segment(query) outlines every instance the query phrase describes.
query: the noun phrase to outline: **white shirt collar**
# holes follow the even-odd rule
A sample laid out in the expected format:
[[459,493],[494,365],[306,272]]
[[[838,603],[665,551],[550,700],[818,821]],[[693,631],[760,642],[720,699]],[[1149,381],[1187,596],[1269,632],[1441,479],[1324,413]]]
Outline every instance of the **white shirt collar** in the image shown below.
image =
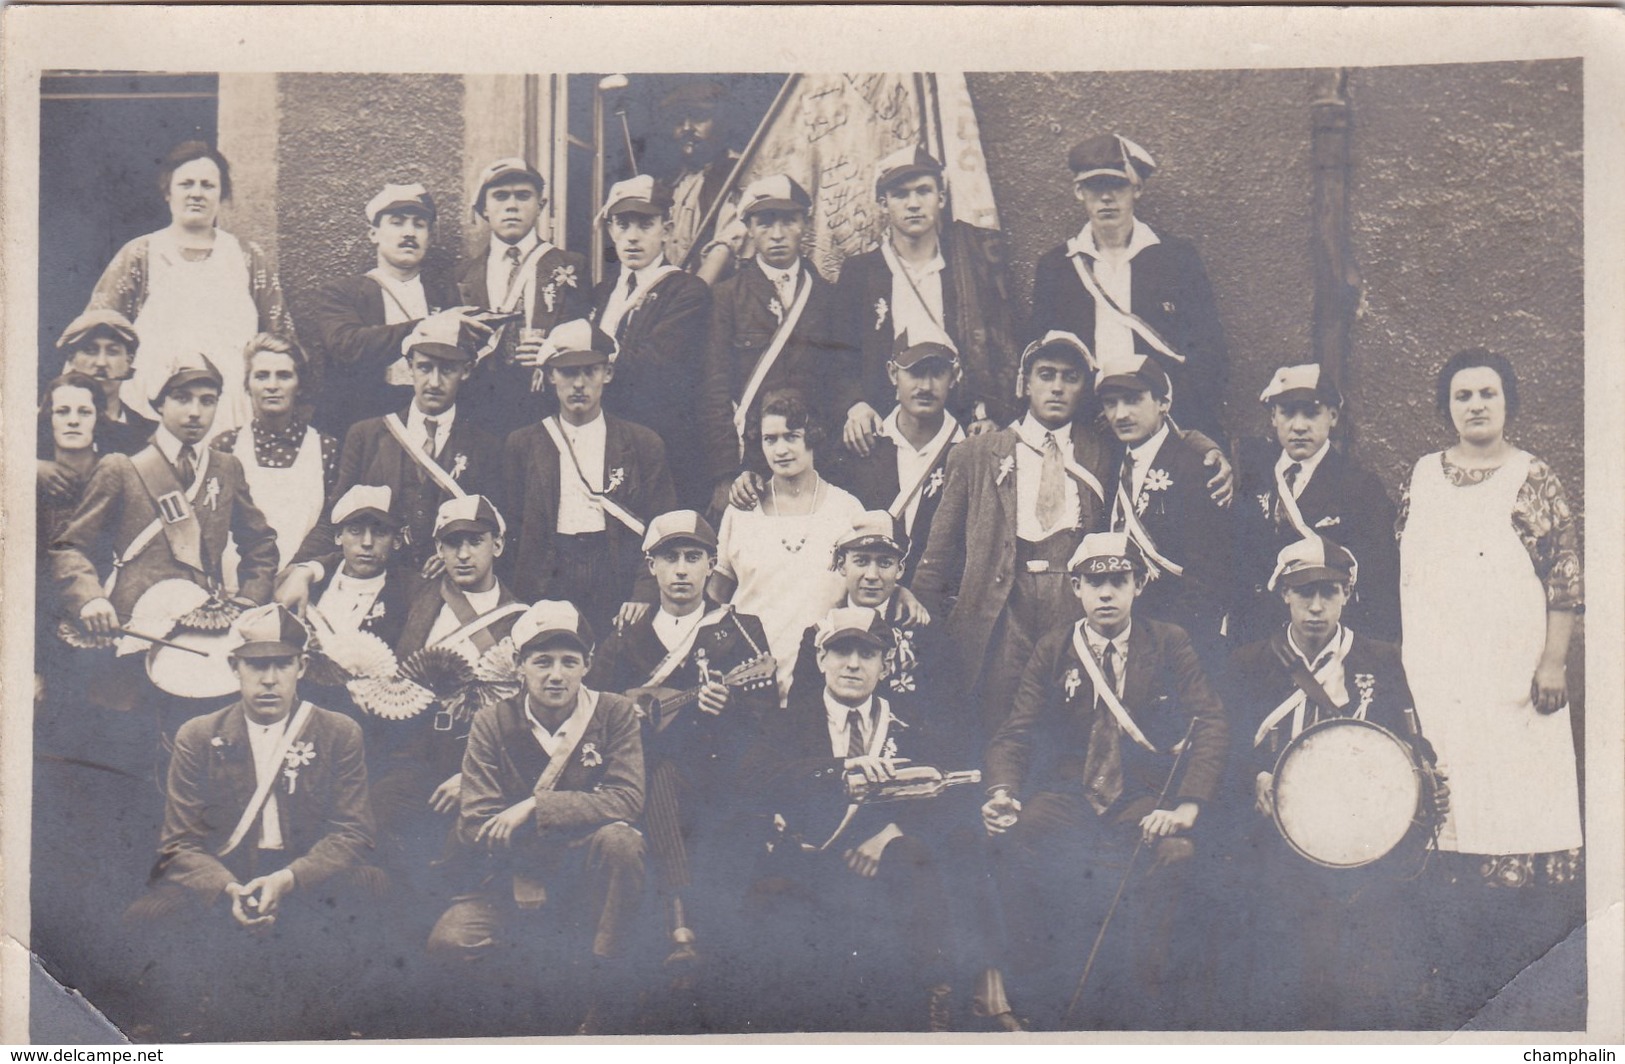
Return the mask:
[[888,264],[895,264],[894,268],[902,268],[917,279],[922,279],[945,269],[945,262],[941,249],[941,241],[939,237],[937,250],[931,259],[919,264],[912,264],[897,251],[892,235],[888,234],[887,238],[883,241],[883,258],[887,259]]
[[946,438],[953,441],[963,437],[963,431],[958,422],[950,415],[944,414],[943,423],[936,434],[921,448],[914,448],[899,427],[898,423],[901,406],[894,406],[884,419],[877,434],[892,440],[900,450],[906,450],[922,456],[933,452]]
[[[1292,650],[1307,667],[1313,672],[1318,662],[1310,658],[1296,642],[1288,625],[1286,632],[1287,642]],[[1329,655],[1334,654],[1343,636],[1343,627],[1339,624],[1324,647],[1320,651],[1319,658],[1324,659]]]
[[[1310,481],[1329,450],[1332,442],[1328,438],[1315,453],[1308,458],[1301,461],[1301,470],[1293,485],[1294,496],[1300,496],[1305,485]],[[1298,460],[1291,458],[1283,448],[1275,465],[1276,472],[1283,475],[1289,466]]]
[[[156,427],[153,441],[164,457],[172,464],[177,461],[183,443],[176,437],[160,422]],[[194,453],[204,449],[198,445],[193,445]]]
[[490,238],[490,247],[489,254],[492,259],[498,259],[508,262],[508,249],[513,246],[519,249],[521,260],[542,242],[535,229],[531,229],[517,242],[511,245],[493,234]]
[[868,722],[871,729],[874,723],[875,699],[872,695],[858,706],[849,706],[837,700],[826,687],[824,691],[824,701],[828,720],[831,725],[839,724],[844,726],[851,713],[855,711],[861,712],[863,719]]
[[381,572],[374,577],[364,578],[357,577],[346,574],[341,563],[340,567],[333,579],[331,586],[333,590],[358,594],[373,592],[381,589],[387,577],[387,572]]
[[1140,443],[1127,448],[1133,458],[1136,470],[1146,469],[1156,457],[1164,441],[1169,437],[1169,426],[1165,418],[1163,423],[1157,432]]
[[[436,440],[437,450],[442,447],[449,436],[456,417],[457,409],[454,403],[451,407],[433,416],[436,421]],[[407,430],[409,438],[418,439],[426,437],[427,431],[424,422],[427,417],[415,401],[410,404],[407,420]]]
[[1053,434],[1061,446],[1063,458],[1071,453],[1072,432],[1073,422],[1069,422],[1062,426],[1053,430],[1045,427],[1029,410],[1014,426],[1017,433],[1025,440],[1042,451],[1046,436]]
[[489,590],[477,592],[465,591],[463,593],[478,615],[482,615],[496,609],[499,603],[501,588],[501,583],[497,580]]
[[[1160,243],[1160,240],[1149,225],[1136,218],[1128,245],[1122,250],[1122,257],[1126,260],[1134,258],[1138,253],[1146,248]],[[1068,242],[1067,247],[1068,254],[1075,254],[1081,252],[1092,258],[1100,258],[1101,252],[1097,245],[1091,222],[1084,225],[1077,236]]]
[[577,425],[562,417],[558,417],[559,426],[572,443],[583,438],[600,438],[605,436],[607,425],[605,416],[601,407],[596,416],[590,421],[581,425]]
[[791,266],[782,269],[770,265],[758,255],[755,260],[764,275],[777,286],[782,283],[787,283],[793,288],[799,278],[801,265],[801,260],[799,256],[792,262]]
[[1097,654],[1103,653],[1105,645],[1109,642],[1117,648],[1117,655],[1120,661],[1126,659],[1130,636],[1132,629],[1132,619],[1119,634],[1109,640],[1104,634],[1098,632],[1091,626],[1086,621],[1082,622],[1087,645]]
[[661,642],[668,650],[675,646],[703,621],[706,613],[702,603],[701,607],[687,615],[679,616],[671,613],[663,606],[656,611],[650,623]]
[[638,291],[643,292],[665,265],[665,256],[663,252],[644,267],[636,270],[622,270],[618,283],[620,290],[624,293],[629,282],[628,278],[635,273],[638,280]]

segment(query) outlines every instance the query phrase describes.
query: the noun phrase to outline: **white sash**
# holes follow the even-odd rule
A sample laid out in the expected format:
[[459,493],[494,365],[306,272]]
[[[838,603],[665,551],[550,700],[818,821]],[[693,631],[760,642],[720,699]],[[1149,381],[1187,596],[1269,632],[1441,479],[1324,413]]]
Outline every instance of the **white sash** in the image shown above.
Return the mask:
[[905,511],[938,466],[947,447],[965,438],[963,432],[956,424],[954,430],[944,435],[918,477],[910,485],[902,487],[887,510],[895,520],[901,520]]
[[521,259],[512,275],[505,292],[500,300],[491,309],[501,312],[509,312],[516,306],[519,294],[524,291],[528,282],[534,271],[528,269],[533,258],[554,246],[548,242],[539,240]]
[[1302,537],[1308,538],[1316,535],[1304,518],[1296,498],[1290,488],[1285,482],[1283,470],[1277,467],[1274,472],[1275,483],[1279,500],[1291,523]]
[[536,791],[552,791],[568,765],[569,760],[578,746],[594,715],[599,699],[599,693],[582,686],[578,691],[578,700],[576,708],[554,736],[556,741],[561,743],[552,754],[536,785]]
[[605,493],[594,490],[581,468],[572,448],[564,436],[556,417],[544,419],[542,423],[562,457],[568,456],[571,467],[587,492],[605,511],[637,535],[642,536],[646,528],[645,524],[628,510]]
[[1086,290],[1094,299],[1097,311],[1116,315],[1128,328],[1147,342],[1153,349],[1181,365],[1186,361],[1185,357],[1176,351],[1144,320],[1118,304],[1100,287],[1091,270],[1084,262],[1085,254],[1075,251],[1070,255],[1079,278]]
[[700,630],[725,618],[734,608],[730,603],[710,612],[699,620],[679,642],[676,646],[672,647],[656,666],[642,686],[649,687],[659,687],[685,659],[696,641]]
[[[1101,502],[1105,502],[1104,490],[1100,482],[1089,470],[1077,463],[1074,456],[1063,449],[1062,460],[1065,471],[1077,481],[1091,490]],[[1020,442],[1042,457],[1045,451],[1030,442],[1017,431],[1017,437]]]
[[784,349],[809,299],[813,281],[808,271],[811,267],[803,264],[800,289],[780,324],[770,344],[759,357],[740,399],[736,405],[733,418],[736,434],[740,438],[741,454],[743,453],[745,425],[749,411],[768,374]]
[[[1307,706],[1307,694],[1295,686],[1293,693],[1267,715],[1255,733],[1252,745],[1259,746],[1271,730],[1290,713],[1293,717],[1292,734],[1294,738],[1303,731],[1304,723],[1304,712]],[[1342,664],[1352,643],[1353,631],[1344,626],[1339,639],[1333,644],[1333,654],[1322,667],[1312,675],[1324,687]],[[1365,710],[1362,706],[1354,713],[1354,719],[1365,719]]]
[[514,602],[494,609],[475,618],[433,642],[432,646],[451,646],[457,641],[468,637],[496,623],[506,617],[522,612],[529,607],[524,603]]
[[1074,651],[1090,679],[1097,697],[1107,708],[1123,731],[1142,747],[1153,754],[1159,752],[1133,720],[1114,689],[1108,684],[1098,663],[1083,636],[1084,622],[1080,621],[1074,625],[1072,641]]
[[[1159,567],[1177,577],[1183,576],[1183,568],[1160,553],[1154,541],[1139,520],[1133,504],[1119,479],[1115,500],[1117,509],[1124,521],[1124,529],[1134,541],[1138,544],[1152,566]],[[1156,575],[1153,570],[1152,577]]]
[[440,488],[456,498],[466,497],[467,493],[436,461],[408,438],[405,427],[398,414],[390,413],[383,418],[384,425],[406,453]]
[[[928,320],[945,332],[946,328],[931,310],[910,273],[897,255],[889,234],[879,243],[882,255],[893,277],[902,276],[915,301]],[[907,324],[899,325],[899,318],[894,309],[892,316],[894,327],[894,335],[898,335]],[[940,243],[937,255],[941,255]]]
[[[162,531],[165,523],[161,513],[134,537],[122,553],[115,559],[111,570],[102,588],[104,597],[110,597],[117,584],[121,569],[141,554]],[[192,484],[185,488],[184,494],[189,504],[194,504],[209,465],[207,445],[196,448],[198,455],[197,466]]]
[[277,767],[286,757],[289,749],[302,732],[313,710],[312,704],[307,701],[302,701],[279,742],[264,763],[258,764],[259,778],[256,789],[242,815],[223,848],[218,853],[218,857],[225,857],[235,850],[255,822],[276,780],[280,774]]
[[669,274],[680,272],[679,268],[668,263],[664,263],[653,272],[649,280],[640,283],[640,287],[633,297],[622,306],[614,321],[600,320],[599,325],[602,330],[617,339],[620,328],[662,279]]
[[887,700],[877,695],[874,699],[877,709],[875,728],[866,747],[866,755],[877,757],[881,756],[888,736],[893,717]]

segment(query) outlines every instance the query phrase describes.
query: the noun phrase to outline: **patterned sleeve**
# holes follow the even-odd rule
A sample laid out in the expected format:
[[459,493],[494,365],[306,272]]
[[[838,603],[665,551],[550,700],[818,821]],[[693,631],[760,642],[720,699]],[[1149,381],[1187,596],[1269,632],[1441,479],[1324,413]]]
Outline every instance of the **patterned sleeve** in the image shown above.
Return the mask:
[[86,309],[113,309],[132,322],[136,319],[145,301],[148,270],[148,237],[142,236],[130,241],[123,246],[104,270],[94,288]]
[[338,481],[341,442],[337,437],[321,432],[320,439],[323,469],[324,498],[331,497]]
[[263,331],[272,333],[297,343],[297,334],[277,277],[266,254],[256,243],[240,239],[249,265],[251,294],[259,313],[259,327]]
[[1519,491],[1514,504],[1513,522],[1546,589],[1548,610],[1578,611],[1583,610],[1583,584],[1580,560],[1579,527],[1558,477],[1543,460],[1532,458],[1526,481]]

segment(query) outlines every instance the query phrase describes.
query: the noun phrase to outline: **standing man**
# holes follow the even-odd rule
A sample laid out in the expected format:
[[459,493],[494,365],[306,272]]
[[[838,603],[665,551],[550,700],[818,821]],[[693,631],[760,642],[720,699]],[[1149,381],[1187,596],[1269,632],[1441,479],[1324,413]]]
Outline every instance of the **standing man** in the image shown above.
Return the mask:
[[481,172],[472,211],[486,222],[491,236],[486,256],[469,262],[457,284],[461,300],[497,314],[519,314],[519,320],[500,327],[490,344],[483,348],[467,387],[466,399],[485,427],[500,439],[535,420],[545,407],[546,389],[537,356],[542,341],[557,324],[583,317],[590,311],[589,270],[586,258],[541,239],[536,227],[546,203],[544,178],[524,159],[512,157],[495,160]]
[[422,320],[443,312],[483,335],[486,328],[468,315],[477,308],[459,305],[455,288],[440,278],[422,272],[437,215],[433,198],[421,184],[386,184],[364,207],[369,240],[376,248],[376,264],[366,273],[326,283],[314,295],[308,314],[323,363],[319,391],[312,381],[311,394],[322,394],[322,424],[339,436],[356,422],[398,409],[407,402],[411,378],[400,346]]
[[834,289],[800,253],[811,200],[806,190],[783,174],[760,178],[745,189],[738,207],[756,251],[739,272],[714,286],[710,335],[699,402],[709,474],[715,487],[711,501],[715,513],[727,504],[725,488],[744,467],[742,457],[744,428],[763,396],[785,387],[797,388],[817,406],[816,416],[831,429],[839,427],[838,381],[854,371],[843,357],[836,327]]
[[964,381],[951,413],[973,435],[990,432],[1019,413],[1006,390],[1015,373],[1017,342],[1003,234],[957,221],[941,224],[947,201],[942,164],[922,149],[910,146],[886,158],[877,165],[876,194],[889,226],[877,249],[845,260],[838,283],[839,313],[848,330],[844,341],[857,357],[856,377],[843,383],[844,443],[859,454],[866,454],[894,392],[886,370],[898,336],[948,334],[962,361]]
[[1319,535],[1345,546],[1360,562],[1360,588],[1345,608],[1348,619],[1363,633],[1388,642],[1399,640],[1398,549],[1394,534],[1396,510],[1378,478],[1330,442],[1343,408],[1340,391],[1316,363],[1279,367],[1260,396],[1269,415],[1273,444],[1247,448],[1242,455],[1241,498],[1236,521],[1240,634],[1242,643],[1268,637],[1285,619],[1280,600],[1266,585],[1279,551],[1301,537]]
[[704,224],[708,213],[724,191],[739,154],[727,149],[723,121],[728,92],[724,86],[712,81],[690,81],[669,92],[660,102],[658,114],[662,127],[669,129],[680,160],[672,184],[674,196],[672,237],[667,252],[673,264],[685,265],[691,248],[702,249],[689,268],[706,283],[714,285],[727,274],[742,244],[739,217],[726,200],[709,225]]
[[1095,136],[1074,146],[1068,156],[1075,194],[1088,216],[1078,236],[1044,254],[1036,264],[1031,327],[1035,336],[1049,330],[1067,330],[1087,341],[1100,360],[1138,353],[1151,356],[1173,382],[1173,413],[1180,426],[1222,441],[1222,412],[1229,357],[1211,286],[1195,247],[1187,240],[1159,235],[1134,215],[1144,184],[1157,167],[1149,154],[1129,139],[1115,134]]
[[557,327],[543,344],[538,359],[557,398],[559,411],[509,435],[504,456],[504,485],[510,511],[516,515],[515,549],[508,570],[522,599],[550,598],[573,601],[599,630],[609,631],[617,618],[629,622],[638,611],[628,603],[651,604],[658,598],[641,549],[646,521],[676,505],[663,441],[646,427],[603,413],[606,386],[616,379],[619,353],[612,338],[582,318]]
[[593,292],[593,322],[616,342],[620,355],[617,367],[619,381],[609,404],[610,412],[650,429],[665,442],[679,502],[690,508],[702,509],[711,502],[710,464],[700,427],[699,387],[709,334],[712,296],[706,284],[670,263],[666,248],[672,232],[670,190],[650,176],[640,175],[612,186],[600,215],[615,246],[618,265]]
[[123,404],[121,383],[130,376],[130,370],[139,342],[133,326],[122,314],[110,309],[93,309],[86,311],[70,323],[56,343],[56,348],[64,353],[64,372],[80,372],[95,379],[103,392],[105,407],[96,435],[98,449],[103,453],[134,454],[148,444],[156,424]]

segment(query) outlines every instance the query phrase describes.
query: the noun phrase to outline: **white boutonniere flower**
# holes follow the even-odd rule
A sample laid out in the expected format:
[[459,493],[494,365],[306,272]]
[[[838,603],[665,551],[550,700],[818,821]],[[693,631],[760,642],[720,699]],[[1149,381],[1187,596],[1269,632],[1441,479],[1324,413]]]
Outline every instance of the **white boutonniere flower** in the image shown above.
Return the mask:
[[625,470],[621,467],[616,467],[610,471],[605,490],[605,494],[613,492],[625,481]]
[[386,612],[385,602],[381,599],[376,599],[363,620],[370,621],[385,618]]
[[771,298],[769,303],[768,308],[778,322],[782,324],[784,317],[784,312],[783,307],[779,299],[776,297]]
[[1069,701],[1074,697],[1082,682],[1080,670],[1075,667],[1068,671],[1064,679],[1065,698]]
[[287,791],[290,795],[294,793],[300,768],[311,763],[317,754],[312,741],[298,740],[291,744],[285,755],[285,766],[283,774],[287,782]]
[[205,501],[212,511],[217,510],[221,490],[218,477],[210,476],[205,491]]
[[226,743],[223,737],[217,735],[217,736],[212,737],[210,745],[216,748],[221,748],[225,747]]
[[467,465],[467,458],[466,454],[460,452],[455,455],[452,467],[450,471],[450,476],[454,479],[460,479],[461,475],[466,471]]
[[891,689],[900,693],[911,693],[917,690],[917,685],[911,672],[899,671],[893,675],[889,682]]
[[1001,461],[998,467],[994,485],[999,486],[1003,484],[1015,467],[1015,459],[1014,455],[1007,455]]
[[1357,716],[1364,716],[1374,698],[1375,678],[1373,674],[1360,673],[1355,675],[1355,682],[1359,695],[1360,700],[1356,712]]
[[595,768],[603,764],[603,757],[596,748],[595,743],[586,743],[581,746],[580,761],[584,768]]
[[1170,475],[1165,469],[1153,468],[1147,472],[1143,487],[1144,491],[1166,491],[1172,486],[1173,482]]
[[1319,528],[1324,528],[1336,526],[1340,524],[1340,515],[1328,515],[1315,522],[1314,527]]
[[557,281],[545,285],[542,294],[545,308],[548,313],[552,313],[555,309],[556,303]]
[[1255,496],[1262,512],[1266,517],[1270,516],[1272,508],[1271,504],[1272,498],[1269,492]]
[[889,313],[889,307],[884,297],[877,299],[874,309],[876,313],[876,319],[875,330],[879,331],[885,322]]
[[578,287],[577,276],[574,266],[567,265],[554,268],[552,276],[552,286]]
[[940,491],[945,481],[945,470],[942,466],[933,470],[923,491],[923,495],[928,498],[933,497]]
[[886,759],[896,759],[898,756],[898,747],[895,738],[889,736],[885,741],[882,747],[881,756]]

